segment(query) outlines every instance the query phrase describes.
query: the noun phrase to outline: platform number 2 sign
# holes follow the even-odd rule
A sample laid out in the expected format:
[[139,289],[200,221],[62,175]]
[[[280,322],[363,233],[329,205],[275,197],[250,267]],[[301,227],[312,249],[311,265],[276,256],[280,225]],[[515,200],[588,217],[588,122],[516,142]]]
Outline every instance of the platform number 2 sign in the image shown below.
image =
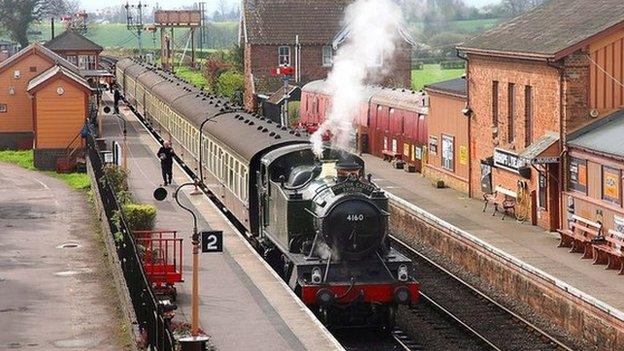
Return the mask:
[[202,252],[205,253],[223,252],[223,231],[205,231],[201,233],[201,240]]

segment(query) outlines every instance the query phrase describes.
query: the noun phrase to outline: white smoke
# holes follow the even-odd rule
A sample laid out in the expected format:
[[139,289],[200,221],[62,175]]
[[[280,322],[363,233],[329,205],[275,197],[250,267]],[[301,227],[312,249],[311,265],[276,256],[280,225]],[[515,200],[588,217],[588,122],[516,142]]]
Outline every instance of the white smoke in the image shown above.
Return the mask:
[[327,87],[333,98],[331,109],[317,132],[312,135],[311,140],[314,152],[318,158],[322,157],[323,144],[322,137],[328,130],[332,135],[332,142],[334,146],[345,149],[350,149],[353,121],[359,111],[367,79],[381,82],[382,76],[370,77],[374,74],[383,76],[388,69],[371,68],[371,64],[377,61],[379,57],[383,57],[384,66],[391,60],[396,48],[396,41],[398,37],[398,28],[403,25],[403,18],[401,8],[391,0],[358,0],[346,8],[344,23],[350,32],[348,39],[339,48],[334,58],[333,67],[327,78]]

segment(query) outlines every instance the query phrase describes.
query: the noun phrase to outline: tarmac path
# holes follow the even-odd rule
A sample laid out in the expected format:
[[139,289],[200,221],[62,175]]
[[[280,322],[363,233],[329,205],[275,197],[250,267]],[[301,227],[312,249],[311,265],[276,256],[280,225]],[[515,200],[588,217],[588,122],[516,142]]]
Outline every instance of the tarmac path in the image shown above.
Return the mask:
[[[95,225],[86,196],[70,188],[58,179],[11,165],[0,163],[0,350],[123,350],[116,333],[120,325],[115,316],[114,306],[117,302],[117,295],[108,281],[109,274],[104,259],[104,248],[96,234]],[[62,244],[69,244],[69,248],[62,248]]]

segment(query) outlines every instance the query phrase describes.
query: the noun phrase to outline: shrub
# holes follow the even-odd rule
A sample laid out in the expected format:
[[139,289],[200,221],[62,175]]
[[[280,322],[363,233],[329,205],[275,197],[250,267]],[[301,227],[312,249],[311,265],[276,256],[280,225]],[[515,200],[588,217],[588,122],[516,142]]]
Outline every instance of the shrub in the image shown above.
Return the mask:
[[132,231],[143,230],[152,230],[155,225],[156,216],[157,212],[156,208],[152,205],[146,204],[125,204],[122,209],[129,228],[128,229]]
[[128,191],[128,181],[127,183],[128,176],[128,172],[122,168],[116,165],[109,165],[104,166],[104,171],[105,175],[104,182],[111,186],[115,194]]
[[228,62],[222,60],[214,59],[208,59],[205,63],[202,71],[206,79],[211,91],[216,91],[217,83],[219,76],[230,69],[232,65]]
[[298,101],[289,101],[288,106],[289,121],[291,126],[295,126],[299,123],[300,117],[300,102]]
[[221,74],[217,80],[216,88],[216,92],[220,95],[222,95],[228,98],[232,101],[237,103],[241,103],[242,92],[244,88],[244,76],[236,71],[231,70]]

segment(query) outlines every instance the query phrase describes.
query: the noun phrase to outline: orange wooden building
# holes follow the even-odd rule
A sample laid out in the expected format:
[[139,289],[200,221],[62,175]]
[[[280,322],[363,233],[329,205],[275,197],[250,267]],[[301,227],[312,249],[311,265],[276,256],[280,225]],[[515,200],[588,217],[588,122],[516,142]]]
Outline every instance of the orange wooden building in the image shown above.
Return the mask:
[[27,90],[32,96],[33,121],[35,134],[34,143],[34,159],[35,167],[42,169],[54,169],[58,158],[75,149],[84,149],[83,140],[79,135],[85,124],[88,111],[89,97],[92,91],[86,80],[77,74],[57,64],[32,80],[29,84]]
[[[52,170],[60,149],[64,149],[79,131],[69,127],[66,121],[77,119],[80,114],[81,126],[87,117],[86,106],[91,89],[81,89],[82,94],[76,94],[74,87],[78,86],[88,88],[77,67],[37,42],[25,48],[0,64],[0,149],[30,149],[35,147],[35,166]],[[53,143],[42,140],[51,132],[48,128],[65,131],[75,135],[59,135]],[[57,119],[48,125],[42,119],[38,127],[36,115],[40,115],[44,118],[53,117]],[[62,88],[65,92],[54,99],[47,95],[50,91],[61,91],[57,88]],[[35,138],[40,134],[43,139]],[[52,112],[59,109],[63,112]]]
[[469,190],[469,123],[470,117],[465,115],[467,100],[467,86],[465,78],[451,80],[428,85],[425,89],[429,97],[428,136],[427,154],[428,160],[422,174],[433,180],[443,180],[445,185],[468,194]]

